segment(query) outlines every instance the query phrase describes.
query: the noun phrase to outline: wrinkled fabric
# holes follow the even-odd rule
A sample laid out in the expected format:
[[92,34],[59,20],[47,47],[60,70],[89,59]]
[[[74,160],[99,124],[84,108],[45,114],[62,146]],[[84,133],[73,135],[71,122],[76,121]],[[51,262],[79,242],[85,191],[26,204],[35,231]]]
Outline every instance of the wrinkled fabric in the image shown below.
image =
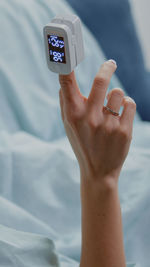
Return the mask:
[[[11,0],[0,0],[0,7],[0,141],[0,262],[0,266],[31,267],[38,266],[75,267],[79,266],[81,249],[81,215],[80,192],[80,175],[78,163],[65,132],[60,112],[58,75],[49,71],[46,64],[43,35],[43,27],[58,13],[75,13],[64,1],[40,0]],[[134,122],[133,141],[127,158],[120,176],[119,191],[123,217],[125,249],[128,267],[137,266],[148,267],[148,250],[150,246],[148,226],[148,216],[149,208],[147,204],[149,200],[148,191],[150,186],[149,179],[149,142],[150,128],[149,124],[143,123],[137,113]],[[86,27],[82,23],[85,47],[85,59],[75,70],[78,83],[83,94],[88,97],[96,73],[105,58],[97,43]],[[108,91],[114,87],[122,87],[116,76],[114,74]]]

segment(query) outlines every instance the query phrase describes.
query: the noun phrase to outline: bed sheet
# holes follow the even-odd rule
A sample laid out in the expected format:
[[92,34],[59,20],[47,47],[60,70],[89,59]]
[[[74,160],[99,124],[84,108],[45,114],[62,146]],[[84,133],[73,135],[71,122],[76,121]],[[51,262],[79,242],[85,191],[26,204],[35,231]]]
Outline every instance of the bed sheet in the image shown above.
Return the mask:
[[[80,176],[78,164],[66,135],[61,118],[59,99],[59,89],[58,76],[47,69],[44,51],[43,28],[56,14],[74,12],[65,1],[39,0],[11,0],[0,0],[0,118],[0,238],[0,265],[4,267],[9,266],[21,267],[28,266],[49,266],[74,267],[79,266],[81,246],[81,220],[80,197]],[[149,180],[149,145],[150,128],[149,123],[144,123],[140,120],[140,116],[136,114],[134,126],[133,140],[130,151],[125,163],[120,177],[119,192],[123,216],[125,249],[128,266],[137,266],[148,267],[148,261],[150,242],[149,234],[148,221],[150,211],[148,205],[149,197],[148,193],[150,185]],[[94,77],[105,57],[94,38],[83,24],[83,30],[85,46],[85,59],[76,70],[77,79],[82,93],[88,97]],[[114,87],[122,87],[116,76],[114,74],[108,91]]]

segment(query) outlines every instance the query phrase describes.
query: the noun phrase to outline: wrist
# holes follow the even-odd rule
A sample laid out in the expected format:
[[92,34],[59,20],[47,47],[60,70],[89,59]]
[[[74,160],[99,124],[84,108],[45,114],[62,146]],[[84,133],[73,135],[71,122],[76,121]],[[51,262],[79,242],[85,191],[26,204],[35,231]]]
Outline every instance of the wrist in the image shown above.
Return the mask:
[[81,266],[96,266],[94,267],[100,266],[125,266],[125,257],[123,239],[123,233],[121,217],[121,211],[118,188],[118,184],[115,182],[114,177],[110,176],[104,177],[99,177],[99,179],[106,178],[100,183],[98,179],[84,179],[87,177],[81,177],[81,200],[82,222],[82,245],[81,262]]
[[110,175],[105,176],[99,175],[98,177],[94,176],[88,177],[84,175],[81,174],[80,176],[81,178],[81,189],[86,192],[87,191],[88,193],[99,194],[100,192],[102,193],[106,193],[116,191],[118,190],[118,176],[114,176]]

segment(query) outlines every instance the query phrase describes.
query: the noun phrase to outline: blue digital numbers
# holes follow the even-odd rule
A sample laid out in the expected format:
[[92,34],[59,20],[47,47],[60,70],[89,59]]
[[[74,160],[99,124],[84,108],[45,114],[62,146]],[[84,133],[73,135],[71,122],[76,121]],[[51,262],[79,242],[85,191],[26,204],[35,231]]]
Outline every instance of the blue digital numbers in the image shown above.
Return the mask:
[[64,46],[64,41],[59,39],[58,40],[58,36],[50,36],[48,40],[49,41],[49,45],[50,44],[54,47],[58,47],[63,48]]
[[55,51],[55,52],[51,50],[50,51],[50,55],[53,56],[53,60],[56,62],[61,62],[62,64],[63,61],[64,53],[58,52]]
[[48,43],[49,47],[50,61],[52,61],[58,63],[66,63],[65,52],[65,48],[64,39],[65,38],[54,35],[48,35]]

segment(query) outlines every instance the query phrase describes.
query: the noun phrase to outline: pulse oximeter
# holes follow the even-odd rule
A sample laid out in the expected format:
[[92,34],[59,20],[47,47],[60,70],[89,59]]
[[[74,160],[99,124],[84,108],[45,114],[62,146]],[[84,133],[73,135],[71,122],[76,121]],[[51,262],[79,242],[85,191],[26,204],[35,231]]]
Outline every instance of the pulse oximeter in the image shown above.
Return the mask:
[[84,59],[84,48],[81,24],[79,17],[75,15],[58,15],[48,24],[43,28],[44,39],[45,47],[46,59],[48,67],[51,71],[61,74],[68,74],[73,71],[76,66]]

